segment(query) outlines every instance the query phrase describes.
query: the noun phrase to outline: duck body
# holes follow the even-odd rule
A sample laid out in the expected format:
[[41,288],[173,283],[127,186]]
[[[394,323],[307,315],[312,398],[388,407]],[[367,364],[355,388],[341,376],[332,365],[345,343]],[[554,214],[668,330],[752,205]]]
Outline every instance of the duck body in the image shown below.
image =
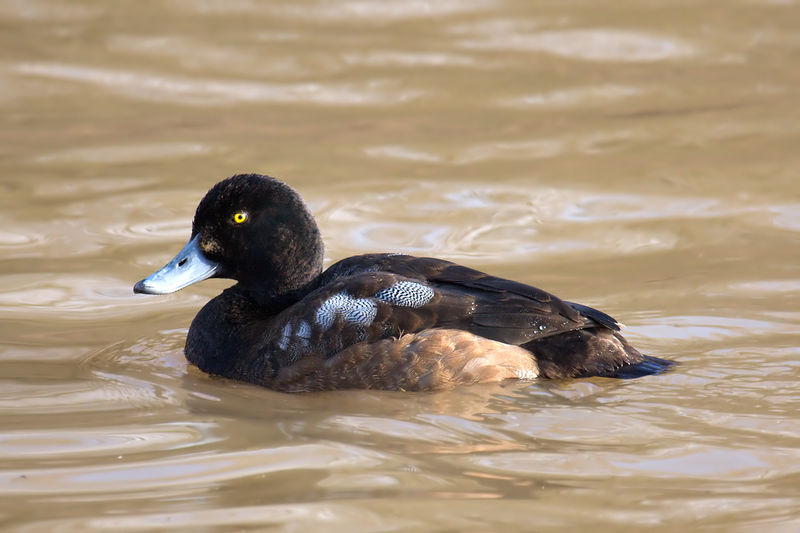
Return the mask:
[[445,260],[396,254],[372,254],[349,257],[322,271],[322,243],[317,226],[298,194],[277,179],[255,174],[237,175],[215,185],[198,206],[190,242],[167,266],[135,285],[135,292],[163,294],[208,277],[231,277],[239,282],[208,302],[193,320],[184,349],[188,360],[205,372],[289,392],[364,388],[413,391],[447,389],[461,384],[498,381],[511,378],[637,377],[667,370],[673,362],[641,354],[622,337],[619,324],[610,316],[592,308],[562,300],[538,288],[480,272]]

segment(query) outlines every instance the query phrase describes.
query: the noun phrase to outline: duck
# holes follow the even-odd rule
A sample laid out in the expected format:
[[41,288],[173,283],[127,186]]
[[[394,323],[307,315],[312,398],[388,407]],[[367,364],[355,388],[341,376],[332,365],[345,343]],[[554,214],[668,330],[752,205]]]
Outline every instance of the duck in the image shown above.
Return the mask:
[[376,389],[402,391],[436,391],[467,384],[522,380],[602,377],[626,379],[658,374],[672,367],[675,362],[640,353],[620,334],[621,324],[609,315],[591,307],[563,300],[531,285],[491,275],[442,259],[394,253],[371,253],[342,259],[323,271],[324,248],[319,226],[299,194],[282,180],[259,174],[238,174],[214,184],[197,206],[188,243],[162,268],[135,284],[134,293],[169,294],[208,278],[228,278],[237,282],[206,303],[190,324],[184,348],[186,358],[203,372],[284,392],[308,392],[347,389]]

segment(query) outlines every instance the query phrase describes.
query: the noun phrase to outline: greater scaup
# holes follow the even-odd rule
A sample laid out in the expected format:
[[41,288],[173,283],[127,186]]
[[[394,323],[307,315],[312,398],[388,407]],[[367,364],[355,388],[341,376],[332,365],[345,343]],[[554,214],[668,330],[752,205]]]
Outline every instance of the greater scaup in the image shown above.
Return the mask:
[[323,272],[323,243],[316,222],[298,194],[280,180],[257,174],[241,174],[221,181],[211,188],[196,209],[190,241],[166,266],[134,285],[136,293],[167,294],[210,277],[229,278],[238,282],[207,303],[192,321],[184,349],[188,360],[206,372],[290,392],[365,388],[420,391],[449,388],[459,384],[498,381],[510,378],[636,377],[662,372],[674,363],[640,353],[622,337],[617,320],[593,308],[562,300],[536,287],[493,276],[440,259],[386,253],[361,255],[339,261]]

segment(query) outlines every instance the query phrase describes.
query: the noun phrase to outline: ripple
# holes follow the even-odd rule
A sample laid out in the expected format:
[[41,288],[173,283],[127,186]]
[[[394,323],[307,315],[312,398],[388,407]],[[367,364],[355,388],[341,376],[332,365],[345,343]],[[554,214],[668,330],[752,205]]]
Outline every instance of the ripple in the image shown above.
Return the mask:
[[[783,468],[790,460],[776,460],[768,449],[741,449],[689,444],[681,447],[674,447],[669,450],[653,450],[638,456],[628,452],[596,451],[589,455],[530,452],[506,452],[465,458],[465,462],[472,463],[475,468],[515,476],[522,474],[564,477],[564,472],[581,472],[581,477],[636,476],[646,475],[650,478],[673,479],[692,479],[759,480],[776,476],[776,472],[787,473]],[[800,464],[800,453],[794,451],[788,455],[795,456],[795,465]]]
[[[34,258],[43,262],[49,259],[81,256],[95,252],[102,251],[107,245],[88,235],[85,221],[73,216],[66,218],[58,218],[53,215],[52,209],[50,218],[39,216],[34,220],[16,224],[8,222],[9,226],[17,226],[19,230],[10,232],[11,239],[19,242],[12,244],[0,244],[4,251],[4,259],[29,259]],[[0,214],[0,224],[5,223],[7,219]],[[73,205],[63,208],[66,209],[77,207]]]
[[87,456],[95,458],[101,455],[115,455],[179,449],[193,446],[200,442],[207,443],[214,440],[209,434],[213,424],[184,422],[139,426],[88,428],[73,428],[53,430],[43,429],[20,431],[7,431],[0,434],[0,445],[3,449],[4,457],[9,460],[49,458],[56,454],[61,458]]
[[0,16],[25,20],[48,21],[81,21],[96,18],[103,12],[100,8],[68,3],[56,3],[51,1],[37,0],[4,0],[0,5]]
[[592,85],[592,86],[568,88],[548,92],[532,94],[500,100],[499,105],[506,107],[526,108],[537,107],[567,107],[585,104],[593,104],[599,102],[628,99],[634,96],[640,96],[644,91],[640,88],[631,86],[613,85]]
[[44,239],[43,235],[32,234],[28,234],[5,230],[0,230],[0,247],[24,247],[41,243]]
[[[92,317],[110,319],[116,316],[128,316],[132,313],[151,310],[154,300],[145,296],[132,294],[132,280],[94,274],[90,277],[63,274],[51,275],[45,273],[0,275],[0,317],[13,318],[23,316],[29,316],[41,319],[88,319]],[[159,299],[159,307],[163,310],[177,310],[206,301],[206,298],[198,294],[186,293],[179,296]]]
[[108,368],[115,367],[152,369],[156,367],[160,371],[169,370],[172,377],[181,376],[185,374],[188,364],[183,355],[183,347],[188,329],[184,328],[148,331],[147,337],[131,343],[118,341],[84,355],[81,359],[81,364],[103,376]]
[[[112,180],[106,178],[100,179],[92,179],[45,181],[33,183],[33,192],[37,197],[60,198],[83,198],[90,195],[102,195],[104,201],[109,201],[108,194],[113,193],[136,192],[159,185],[159,181],[153,178],[136,177],[132,178],[117,177]],[[41,155],[35,159],[47,158],[47,155]],[[102,150],[102,148],[94,148],[90,150]],[[59,152],[56,154],[63,154],[66,152]]]
[[[105,164],[138,162],[210,154],[213,150],[212,146],[196,143],[158,143],[156,144],[106,146],[87,148],[79,148],[44,154],[36,157],[34,162],[48,164],[81,163]],[[113,190],[112,185],[108,190]]]
[[[362,148],[367,157],[406,160],[454,165],[470,165],[483,162],[494,163],[502,161],[532,161],[557,158],[573,153],[585,156],[622,152],[633,152],[654,143],[662,143],[663,139],[653,134],[652,130],[641,128],[609,128],[590,132],[531,138],[517,137],[513,139],[488,139],[478,143],[462,145],[453,149],[441,148],[436,152],[428,145],[405,145],[401,144],[369,145]],[[796,204],[770,206],[770,218],[776,226],[797,231],[800,226],[796,214],[800,209]],[[520,100],[499,100],[495,104],[499,106],[526,107],[534,104],[525,104]],[[576,105],[581,103],[577,96],[571,103]],[[547,100],[543,99],[541,105],[552,105]],[[692,132],[687,132],[688,137],[696,134]],[[748,131],[748,135],[753,135],[754,131]]]
[[31,365],[42,362],[55,363],[66,361],[77,360],[81,357],[75,353],[83,354],[91,349],[86,346],[60,346],[56,347],[46,346],[38,346],[32,347],[15,345],[0,347],[0,362],[23,362]]
[[313,444],[300,444],[242,451],[202,453],[145,461],[124,461],[119,464],[88,465],[76,467],[37,469],[27,469],[23,472],[10,470],[0,471],[0,494],[48,494],[105,493],[139,491],[213,484],[228,480],[295,470],[319,470],[327,472],[355,468],[361,469],[375,467],[386,461],[384,454],[356,446],[337,443],[318,442]]
[[[555,485],[522,481],[514,486],[514,496],[499,500],[496,492],[480,493],[459,490],[413,493],[405,492],[394,498],[347,493],[341,500],[249,506],[228,505],[218,509],[200,508],[201,502],[188,511],[148,512],[144,509],[75,518],[73,513],[59,520],[36,520],[19,531],[155,530],[159,531],[219,529],[223,530],[350,531],[357,533],[380,531],[519,531],[534,515],[538,529],[598,529],[611,531],[656,528],[665,523],[683,525],[701,522],[730,527],[733,522],[746,531],[748,525],[771,531],[794,531],[793,498],[770,493],[758,495],[757,486],[740,496],[722,496],[720,486],[701,491],[693,487],[653,489],[643,493],[641,486],[623,479],[613,479],[615,490],[609,490],[609,485]],[[637,505],[619,502],[621,490],[638,494],[630,499]],[[656,494],[657,503],[648,498],[646,494]],[[506,479],[486,477],[501,482]],[[573,502],[580,497],[580,506]]]
[[191,232],[191,222],[184,217],[171,219],[128,224],[122,223],[109,226],[106,231],[111,235],[133,239],[140,239],[144,238],[151,242],[154,241],[166,241],[178,243],[183,239],[187,239]]
[[156,512],[114,513],[115,516],[95,516],[62,518],[58,520],[35,520],[18,529],[20,531],[76,531],[143,530],[166,531],[173,530],[202,531],[210,528],[224,530],[260,530],[271,529],[276,526],[292,531],[336,530],[357,532],[380,531],[387,530],[387,525],[394,525],[401,530],[415,524],[417,529],[424,529],[422,521],[415,519],[391,516],[385,510],[371,511],[363,506],[345,502],[316,502],[312,503],[288,503],[252,506],[226,506],[219,508],[196,508],[188,511]]
[[572,151],[582,154],[591,155],[631,149],[647,141],[650,136],[642,131],[631,129],[618,129],[571,136],[508,140],[501,139],[482,142],[462,148],[451,154],[442,154],[432,153],[429,148],[424,149],[400,145],[381,145],[364,147],[364,152],[370,157],[390,159],[412,160],[431,163],[442,163],[454,165],[470,165],[486,161],[490,162],[505,161],[521,161],[556,158]]
[[275,83],[244,81],[225,81],[217,79],[196,79],[139,72],[54,63],[20,63],[13,68],[22,74],[85,83],[113,91],[120,95],[138,100],[163,101],[189,105],[220,105],[249,102],[300,103],[337,106],[392,105],[416,99],[423,94],[421,90],[396,88],[393,83],[381,80],[371,80],[364,83]]
[[735,283],[729,285],[730,289],[737,292],[764,293],[779,294],[795,293],[800,292],[800,279],[785,279],[781,280],[765,280],[745,282]]
[[340,428],[347,428],[351,431],[364,435],[371,434],[379,434],[393,439],[412,440],[440,443],[453,443],[458,442],[458,436],[446,430],[413,421],[407,421],[365,416],[334,416],[325,424]]
[[[334,247],[371,252],[378,250],[443,254],[452,258],[480,257],[488,262],[530,258],[531,254],[559,254],[587,251],[606,254],[640,253],[673,248],[678,242],[677,234],[668,229],[644,229],[620,224],[613,229],[596,223],[605,219],[629,222],[653,219],[668,219],[685,214],[686,205],[709,206],[713,201],[702,199],[669,199],[632,195],[598,195],[590,192],[558,189],[475,184],[457,192],[434,184],[421,183],[404,189],[387,191],[322,208],[316,213],[327,239]],[[386,222],[382,214],[393,213],[394,222]],[[713,216],[713,211],[705,209],[706,216]],[[564,224],[572,226],[572,231],[565,231]],[[399,205],[403,206],[402,214],[396,211]]]
[[800,204],[789,204],[785,205],[770,206],[769,211],[772,215],[772,219],[773,223],[776,227],[793,231],[800,231]]
[[[623,253],[634,254],[673,249],[681,244],[679,220],[713,219],[728,224],[727,220],[751,220],[757,223],[772,209],[770,205],[714,197],[637,194],[622,192],[599,193],[595,190],[538,187],[527,179],[516,184],[493,185],[480,182],[464,185],[458,190],[451,186],[419,181],[403,188],[390,189],[385,186],[378,192],[370,194],[355,193],[334,204],[316,204],[315,212],[328,242],[335,248],[373,252],[382,250],[415,253],[422,252],[444,254],[456,259],[480,256],[489,261],[512,261],[534,253],[561,254],[585,251],[606,255]],[[392,145],[369,147],[366,152],[375,157],[401,157],[434,160],[438,154]],[[386,213],[392,214],[388,223]]]
[[677,339],[687,342],[695,340],[718,340],[740,338],[771,334],[782,331],[787,327],[786,323],[750,319],[738,317],[708,316],[670,316],[660,318],[656,320],[644,319],[636,322],[635,336],[648,337],[652,339]]
[[380,249],[390,243],[390,249],[406,251],[412,253],[435,249],[444,241],[450,231],[447,227],[428,224],[373,222],[349,229],[348,236],[353,245],[363,249],[369,249],[377,246],[376,250]]
[[566,208],[562,214],[564,219],[569,220],[589,222],[635,220],[668,219],[690,217],[715,217],[736,212],[735,208],[728,206],[724,207],[720,201],[714,198],[670,197],[663,196],[653,197],[620,193],[608,194],[589,194],[582,194],[579,200]]
[[26,383],[18,380],[4,381],[0,398],[0,411],[17,416],[29,416],[43,414],[114,411],[162,407],[166,404],[177,402],[171,391],[164,387],[128,376],[104,374],[96,373],[100,379],[75,380],[61,379],[45,386],[39,383]]
[[491,429],[484,424],[482,420],[470,420],[457,416],[421,412],[415,415],[416,420],[400,420],[393,418],[359,415],[361,416],[333,415],[318,427],[330,435],[355,433],[368,438],[386,438],[392,441],[395,446],[402,446],[404,450],[413,449],[416,454],[424,450],[438,453],[455,454],[472,453],[493,450],[506,450],[519,449],[524,447],[503,433]]
[[568,144],[565,140],[550,138],[508,141],[496,141],[474,145],[466,148],[453,157],[452,162],[457,165],[468,165],[487,160],[527,160],[552,158],[562,154],[567,150]]
[[369,0],[345,0],[332,3],[319,0],[298,5],[287,3],[276,6],[250,0],[173,0],[174,3],[188,10],[209,14],[250,13],[262,13],[266,11],[273,15],[310,20],[347,21],[356,19],[363,23],[382,23],[386,21],[436,17],[481,11],[496,5],[496,1],[488,0],[473,0],[466,2],[459,0],[383,0],[379,1]]
[[343,54],[342,59],[346,64],[367,65],[381,67],[393,66],[414,67],[478,66],[476,59],[468,55],[442,52],[418,52],[383,50],[371,50],[369,51],[350,52]]
[[[294,78],[302,76],[318,78],[322,75],[331,75],[341,71],[344,67],[341,63],[333,60],[329,50],[323,50],[315,54],[289,54],[272,56],[269,61],[264,61],[261,47],[239,42],[237,46],[226,46],[219,43],[212,43],[202,38],[192,38],[179,35],[160,35],[156,36],[148,35],[112,35],[106,44],[110,50],[162,59],[172,58],[185,69],[201,72],[211,69],[222,69],[228,73],[237,72],[250,76],[257,74],[272,78],[279,76]],[[262,41],[276,41],[299,40],[303,38],[304,34],[259,33],[255,38]]]
[[[540,448],[546,449],[556,445],[566,450],[570,445],[584,445],[601,446],[624,442],[627,446],[646,445],[654,441],[660,441],[673,437],[681,437],[680,433],[660,427],[655,419],[649,420],[644,416],[638,416],[635,424],[631,424],[631,412],[620,414],[612,412],[608,409],[601,411],[599,406],[587,408],[580,405],[588,400],[597,400],[609,395],[609,391],[604,389],[595,391],[596,396],[587,396],[568,389],[564,391],[570,404],[566,407],[553,406],[534,412],[512,412],[495,415],[491,418],[517,440],[522,441],[528,438],[538,439]],[[551,435],[558,435],[557,442],[549,440]],[[574,384],[565,382],[564,386],[569,387]]]
[[407,160],[421,162],[436,163],[441,162],[441,157],[435,154],[399,145],[383,145],[379,146],[366,147],[364,151],[368,157]]
[[498,50],[509,50],[535,52],[543,52],[564,57],[588,61],[650,62],[690,57],[698,53],[693,45],[674,37],[669,37],[640,32],[611,29],[572,29],[519,33],[489,34],[480,38],[464,39],[460,44],[463,48]]

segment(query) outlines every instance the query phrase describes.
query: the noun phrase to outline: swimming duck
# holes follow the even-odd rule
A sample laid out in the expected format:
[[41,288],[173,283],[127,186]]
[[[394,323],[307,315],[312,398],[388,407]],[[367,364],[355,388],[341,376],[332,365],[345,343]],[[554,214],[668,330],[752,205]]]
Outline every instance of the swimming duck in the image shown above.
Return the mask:
[[343,259],[323,272],[323,242],[315,220],[297,192],[278,179],[258,174],[239,174],[213,185],[196,209],[190,241],[167,265],[134,285],[135,293],[166,294],[211,277],[232,279],[238,282],[208,302],[193,319],[184,348],[187,359],[205,372],[288,392],[365,388],[415,391],[445,389],[461,384],[542,377],[558,379],[597,376],[626,378],[658,373],[670,367],[673,362],[641,354],[621,336],[619,323],[607,314],[587,306],[565,301],[533,286],[493,276],[445,260],[392,253],[366,254]]

